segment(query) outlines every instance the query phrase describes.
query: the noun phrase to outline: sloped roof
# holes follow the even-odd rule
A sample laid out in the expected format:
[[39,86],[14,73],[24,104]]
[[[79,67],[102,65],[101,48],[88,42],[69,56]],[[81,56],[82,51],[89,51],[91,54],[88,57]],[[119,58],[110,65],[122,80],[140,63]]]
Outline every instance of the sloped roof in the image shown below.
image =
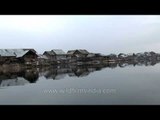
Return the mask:
[[65,53],[63,50],[59,49],[53,49],[52,51],[57,55],[64,55]]
[[50,55],[54,55],[56,54],[52,51],[47,51],[43,52],[46,53]]
[[8,57],[12,57],[10,56],[15,57],[21,57],[25,55],[26,53],[30,51],[29,49],[25,50],[26,49],[0,49],[0,56]]
[[70,50],[66,53],[68,54],[72,54],[77,50]]
[[30,48],[25,49],[27,48],[23,49],[24,50],[29,50],[35,53],[37,53],[34,49]]
[[74,54],[75,51],[78,51],[83,54],[89,54],[89,52],[87,50],[83,49],[78,49],[74,50],[70,50],[66,53],[69,54]]
[[83,54],[89,54],[89,52],[87,50],[83,49],[79,49],[77,50]]
[[0,56],[7,56],[5,57],[10,56],[17,56],[13,53],[15,52],[8,51],[7,49],[0,49]]
[[17,57],[21,57],[25,55],[29,50],[17,49],[11,49],[7,51],[13,52],[16,56]]

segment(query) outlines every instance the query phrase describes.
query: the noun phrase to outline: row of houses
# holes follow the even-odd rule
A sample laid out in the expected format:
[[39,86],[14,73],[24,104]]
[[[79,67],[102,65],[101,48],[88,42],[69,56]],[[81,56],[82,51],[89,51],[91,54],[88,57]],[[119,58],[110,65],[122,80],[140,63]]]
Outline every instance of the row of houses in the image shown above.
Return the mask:
[[152,51],[151,52],[147,52],[137,53],[131,53],[127,54],[121,53],[117,55],[115,54],[111,54],[107,56],[108,61],[109,60],[122,61],[153,61],[154,60],[159,61],[160,59],[160,54],[156,53]]
[[104,56],[99,53],[91,53],[84,49],[70,50],[66,53],[62,50],[60,49],[54,49],[50,51],[46,51],[41,55],[40,55],[41,57],[40,58],[42,59],[38,60],[42,62],[40,63],[45,63],[43,62],[50,63],[73,63],[78,61],[85,62],[95,60],[102,59],[103,57]]
[[59,49],[54,49],[50,51],[44,51],[44,53],[43,54],[39,54],[33,49],[0,49],[0,64],[18,63],[21,63],[29,65],[31,64],[34,65],[47,65],[61,63],[70,63],[78,61],[84,62],[85,61],[89,61],[98,59],[102,59],[103,55],[102,55],[98,53],[91,53],[84,49],[70,50],[66,53],[63,50]]
[[128,54],[121,53],[117,55],[113,54],[107,55],[103,55],[99,53],[91,53],[84,49],[80,49],[72,50],[67,51],[67,53],[60,49],[54,49],[50,51],[44,51],[44,53],[43,54],[39,54],[33,49],[0,49],[0,64],[19,63],[25,64],[28,65],[48,65],[66,63],[76,63],[78,62],[85,63],[89,64],[102,62],[107,61],[107,62],[114,61],[131,61],[150,60],[160,60],[160,54],[153,52],[154,51],[148,52],[140,53],[134,54],[136,53]]

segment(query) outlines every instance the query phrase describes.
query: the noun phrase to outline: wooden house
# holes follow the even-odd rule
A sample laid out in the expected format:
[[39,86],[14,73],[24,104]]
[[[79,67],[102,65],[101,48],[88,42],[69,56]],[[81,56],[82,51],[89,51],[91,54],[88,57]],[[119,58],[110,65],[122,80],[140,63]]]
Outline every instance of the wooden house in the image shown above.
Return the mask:
[[0,64],[9,63],[15,61],[16,61],[16,55],[12,52],[10,52],[6,49],[0,49]]
[[40,54],[38,56],[38,65],[50,65],[50,61],[51,62],[47,56]]
[[85,60],[87,56],[89,53],[87,50],[82,49],[78,49],[76,50],[69,50],[67,53],[67,59],[71,61],[81,60]]
[[46,51],[42,54],[44,55],[51,61],[55,61],[56,60],[55,55],[53,52],[54,51]]
[[0,61],[2,64],[7,63],[15,63],[13,62],[19,63],[32,64],[37,62],[37,58],[38,56],[35,51],[34,49],[34,52],[32,48],[32,50],[28,49],[0,49]]
[[61,61],[59,62],[64,61],[66,60],[66,54],[63,50],[59,49],[54,49],[50,51],[46,51],[42,54],[48,57],[51,61],[58,61],[56,62]]
[[36,64],[38,59],[38,55],[32,50],[24,50],[24,52],[22,52],[22,54],[16,57],[18,57],[19,58],[27,64],[30,64],[35,63]]
[[65,61],[66,59],[66,54],[63,50],[59,49],[52,49],[54,50],[50,50],[54,53],[55,57],[55,59],[58,61]]

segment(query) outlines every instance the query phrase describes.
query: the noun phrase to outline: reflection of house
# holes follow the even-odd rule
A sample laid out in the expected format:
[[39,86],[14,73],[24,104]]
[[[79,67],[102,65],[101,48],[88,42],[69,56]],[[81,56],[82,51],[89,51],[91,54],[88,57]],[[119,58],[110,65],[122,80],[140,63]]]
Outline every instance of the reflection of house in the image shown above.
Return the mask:
[[30,69],[22,68],[18,70],[14,69],[9,69],[8,67],[6,68],[2,67],[4,68],[0,70],[0,81],[5,80],[17,79],[17,77],[23,78],[29,82],[30,83],[34,83],[38,80],[39,76],[38,71],[37,69]]
[[86,76],[90,73],[87,68],[87,67],[80,68],[76,68],[72,69],[69,67],[65,68],[49,68],[46,73],[42,75],[44,75],[46,79],[56,79],[54,80],[62,79],[68,74],[70,76],[78,76],[79,77]]
[[22,85],[24,85],[30,82],[28,81],[22,77],[21,78],[21,73],[19,76],[17,72],[17,74],[13,73],[15,74],[11,73],[13,74],[9,73],[5,73],[7,74],[0,74],[0,87],[15,86]]
[[30,82],[21,77],[16,77],[18,78],[13,78],[2,80],[0,82],[0,87],[14,86],[23,85],[27,84],[28,83]]
[[53,69],[50,69],[46,72],[44,76],[45,76],[46,79],[52,79],[56,80],[63,79],[66,75],[67,71],[63,71],[62,69],[62,71],[57,69],[57,68]]
[[89,75],[90,72],[89,72],[87,68],[75,68],[77,69],[73,69],[74,74],[78,77],[81,77]]
[[93,72],[97,70],[94,68],[88,68],[89,73],[90,72]]
[[31,83],[34,83],[38,80],[39,76],[38,71],[35,69],[27,69],[29,70],[25,70],[25,72],[23,76],[23,77]]
[[124,67],[128,66],[128,63],[119,63],[119,65],[118,63],[119,67],[123,68]]
[[46,70],[45,72],[42,72],[45,74],[43,74],[46,79],[54,79],[57,74],[56,69],[50,69]]
[[32,63],[36,63],[37,61],[37,59],[38,55],[37,55],[35,50],[31,49],[0,49],[0,62],[3,63],[19,62],[28,64]]
[[67,58],[70,60],[82,60],[86,58],[89,53],[87,50],[82,49],[79,49],[75,50],[69,50],[67,53]]
[[117,63],[115,62],[111,63],[110,64],[109,62],[108,67],[112,68],[116,68],[117,67]]
[[79,77],[84,77],[88,75],[89,75],[90,72],[88,71],[84,71],[86,72],[75,72],[76,76]]

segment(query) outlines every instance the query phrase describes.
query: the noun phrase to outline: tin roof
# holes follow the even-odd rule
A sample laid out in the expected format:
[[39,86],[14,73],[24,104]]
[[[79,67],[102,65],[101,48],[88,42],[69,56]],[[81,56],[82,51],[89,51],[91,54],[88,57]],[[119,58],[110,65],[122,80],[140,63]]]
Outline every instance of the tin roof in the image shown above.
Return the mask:
[[42,54],[47,53],[49,55],[54,55],[56,54],[52,51],[46,51]]
[[78,49],[74,50],[70,50],[66,53],[69,54],[74,54],[75,51],[78,51],[83,54],[89,54],[89,52],[87,50],[83,49]]
[[77,50],[83,54],[89,54],[89,52],[87,50],[83,49],[81,49]]
[[0,56],[9,57],[21,57],[25,55],[25,54],[31,50],[27,49],[0,49]]
[[68,54],[72,54],[77,50],[70,50],[66,53]]
[[59,49],[53,49],[52,51],[57,55],[64,55],[65,53],[63,50]]

